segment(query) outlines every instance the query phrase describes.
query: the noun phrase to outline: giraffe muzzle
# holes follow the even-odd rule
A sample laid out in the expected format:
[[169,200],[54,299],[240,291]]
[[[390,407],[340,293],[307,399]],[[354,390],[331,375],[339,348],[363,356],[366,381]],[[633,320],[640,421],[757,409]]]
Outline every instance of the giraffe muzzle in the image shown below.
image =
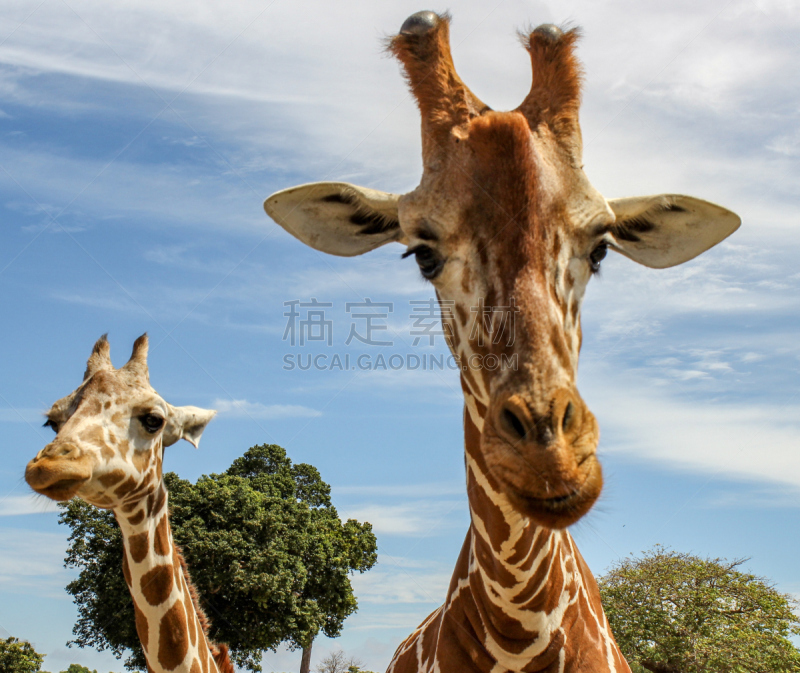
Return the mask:
[[32,489],[38,493],[56,501],[66,501],[75,496],[82,485],[90,479],[92,474],[90,458],[76,446],[65,442],[53,442],[44,449],[26,465],[25,480]]
[[598,437],[596,420],[574,388],[563,388],[553,395],[544,413],[537,413],[524,394],[517,393],[501,395],[490,408],[481,441],[487,465],[514,507],[543,525],[552,528],[563,528],[575,522],[591,509],[602,489],[602,470],[595,456]]

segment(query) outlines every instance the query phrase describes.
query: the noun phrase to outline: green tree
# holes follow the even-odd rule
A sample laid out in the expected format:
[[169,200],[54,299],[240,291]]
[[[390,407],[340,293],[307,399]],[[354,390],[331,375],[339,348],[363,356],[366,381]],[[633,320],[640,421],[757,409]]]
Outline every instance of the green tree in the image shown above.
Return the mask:
[[[275,648],[282,642],[310,653],[313,640],[320,631],[329,637],[339,636],[345,619],[358,608],[349,578],[352,571],[364,572],[375,565],[377,544],[370,524],[352,520],[342,523],[330,499],[330,488],[312,465],[293,463],[279,445],[253,446],[224,473],[203,476],[194,485],[171,472],[163,475],[170,495],[171,522],[174,538],[183,551],[192,578],[211,623],[210,638],[229,644],[233,662],[259,672],[262,651]],[[121,571],[122,539],[113,515],[76,499],[64,504],[60,520],[72,529],[65,565],[80,569],[80,575],[66,587],[79,609],[72,644],[110,650],[119,658],[127,649],[132,652],[125,662],[126,668],[144,670],[145,664],[135,628],[130,596]]]
[[800,671],[800,652],[789,639],[800,634],[800,620],[793,610],[798,606],[790,596],[780,593],[765,579],[740,570],[746,560],[705,559],[656,546],[638,558],[630,557],[618,563],[598,581],[605,611],[618,644],[634,670],[662,673],[785,673]]
[[5,673],[37,673],[40,671],[44,656],[36,652],[31,644],[27,641],[21,641],[13,636],[5,639],[0,639],[0,672]]
[[68,669],[65,671],[60,672],[62,673],[97,673],[97,671],[88,669],[89,668],[75,663],[69,665]]

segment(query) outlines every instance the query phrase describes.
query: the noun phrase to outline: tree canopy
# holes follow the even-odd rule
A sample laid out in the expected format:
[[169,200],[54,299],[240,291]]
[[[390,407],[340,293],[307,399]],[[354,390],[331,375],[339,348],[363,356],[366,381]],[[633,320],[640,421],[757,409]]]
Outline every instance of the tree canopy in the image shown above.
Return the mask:
[[789,639],[800,634],[800,620],[795,612],[796,603],[790,596],[778,592],[770,582],[740,569],[747,560],[706,559],[657,547],[639,557],[626,558],[598,580],[604,608],[617,642],[634,670],[663,673],[784,673],[800,671],[800,652]]
[[[342,523],[330,499],[330,488],[311,464],[294,464],[278,445],[253,446],[224,473],[202,476],[195,485],[170,472],[163,475],[169,492],[172,530],[175,541],[182,548],[192,578],[211,623],[209,635],[215,641],[228,643],[235,664],[260,672],[261,653],[284,642],[291,648],[308,647],[320,631],[329,637],[339,636],[345,619],[358,608],[350,581],[350,573],[368,571],[377,561],[377,543],[370,524],[352,520]],[[144,670],[145,662],[136,633],[130,596],[122,575],[122,538],[113,514],[75,499],[65,504],[59,520],[72,528],[65,566],[80,569],[80,575],[66,587],[79,608],[72,644],[110,650],[119,658],[126,649],[133,651],[124,664],[130,669]]]
[[98,673],[97,670],[91,670],[87,667],[83,666],[79,664],[73,664],[75,663],[69,665],[68,670],[60,672],[63,673]]
[[0,672],[5,673],[39,673],[45,655],[37,653],[31,644],[27,641],[21,641],[13,636],[5,639],[0,639]]

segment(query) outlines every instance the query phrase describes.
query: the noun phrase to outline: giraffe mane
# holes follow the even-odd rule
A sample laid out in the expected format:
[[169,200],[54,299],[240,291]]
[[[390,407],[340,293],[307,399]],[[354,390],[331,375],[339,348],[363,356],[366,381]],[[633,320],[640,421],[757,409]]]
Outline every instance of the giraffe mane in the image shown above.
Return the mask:
[[196,613],[204,635],[208,643],[211,654],[219,669],[220,673],[235,673],[235,669],[230,659],[228,645],[223,643],[217,643],[211,640],[208,635],[210,624],[209,619],[200,604],[198,591],[191,579],[188,567],[180,547],[175,544],[175,551],[180,563],[183,575],[187,585],[190,597]]

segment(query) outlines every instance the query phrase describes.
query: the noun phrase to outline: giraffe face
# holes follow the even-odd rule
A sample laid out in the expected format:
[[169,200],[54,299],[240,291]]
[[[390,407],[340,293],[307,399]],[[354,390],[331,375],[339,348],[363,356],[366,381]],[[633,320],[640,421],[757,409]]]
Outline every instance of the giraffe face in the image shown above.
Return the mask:
[[581,70],[573,49],[579,34],[541,25],[523,41],[533,64],[532,90],[514,112],[493,112],[469,90],[456,73],[449,49],[449,18],[423,11],[410,17],[388,47],[401,62],[422,116],[423,175],[418,188],[403,197],[343,183],[316,183],[283,190],[265,200],[266,212],[290,233],[315,249],[343,256],[359,255],[392,241],[407,245],[405,256],[414,255],[422,275],[433,283],[440,301],[449,344],[460,364],[466,405],[479,417],[481,460],[513,507],[542,525],[559,528],[575,522],[592,507],[602,488],[601,468],[596,458],[599,427],[575,387],[581,339],[580,310],[586,286],[609,248],[647,266],[661,268],[685,262],[723,240],[739,226],[739,217],[723,208],[688,196],[668,195],[607,200],[590,184],[582,169],[582,143],[578,118]]
[[532,130],[522,112],[488,112],[461,126],[458,136],[451,134],[449,151],[427,166],[418,189],[398,199],[399,224],[408,246],[406,254],[415,256],[422,274],[433,283],[443,310],[450,348],[461,364],[464,392],[484,409],[481,445],[486,465],[516,508],[552,528],[570,524],[586,513],[601,492],[602,478],[596,452],[599,436],[596,421],[577,392],[576,379],[581,338],[580,309],[586,287],[608,245],[607,236],[616,219],[606,200],[592,187],[573,154],[573,138],[561,139],[546,125]]
[[101,508],[132,507],[154,492],[162,477],[163,448],[184,437],[196,446],[205,426],[216,412],[191,407],[176,408],[163,400],[150,385],[147,366],[147,336],[136,341],[130,361],[121,369],[114,369],[110,362],[108,342],[103,337],[98,341],[89,360],[83,383],[69,395],[57,401],[47,413],[46,425],[56,431],[56,437],[28,463],[25,480],[37,492],[60,502],[77,496]]

